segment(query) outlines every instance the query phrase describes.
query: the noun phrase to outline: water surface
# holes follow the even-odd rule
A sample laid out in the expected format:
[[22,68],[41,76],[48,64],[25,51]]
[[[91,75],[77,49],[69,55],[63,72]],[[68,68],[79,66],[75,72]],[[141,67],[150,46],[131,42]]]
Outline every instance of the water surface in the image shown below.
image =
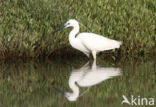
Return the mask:
[[50,107],[54,106],[59,107],[68,107],[72,106],[81,107],[113,107],[130,106],[127,104],[121,104],[122,100],[123,100],[122,96],[125,95],[129,100],[132,95],[136,98],[156,98],[156,81],[155,77],[156,73],[156,62],[153,57],[153,59],[144,60],[143,58],[135,60],[123,58],[115,61],[114,59],[109,60],[99,59],[96,64],[92,62],[88,63],[86,59],[80,58],[75,58],[71,59],[65,58],[60,58],[43,61],[17,61],[1,62],[0,67],[0,107]]

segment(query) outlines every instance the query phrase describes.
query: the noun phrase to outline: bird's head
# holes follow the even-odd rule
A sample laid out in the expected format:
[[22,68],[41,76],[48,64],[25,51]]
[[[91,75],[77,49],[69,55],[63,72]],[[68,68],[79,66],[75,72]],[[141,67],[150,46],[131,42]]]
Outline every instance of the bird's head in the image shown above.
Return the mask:
[[73,94],[75,93],[70,93],[66,92],[64,96],[70,101],[76,101],[78,97],[78,95]]
[[65,28],[77,26],[78,24],[78,23],[75,19],[71,19],[68,21],[61,27],[57,30],[52,33],[55,33]]
[[78,25],[78,23],[75,19],[71,19],[64,24],[65,28],[74,26]]

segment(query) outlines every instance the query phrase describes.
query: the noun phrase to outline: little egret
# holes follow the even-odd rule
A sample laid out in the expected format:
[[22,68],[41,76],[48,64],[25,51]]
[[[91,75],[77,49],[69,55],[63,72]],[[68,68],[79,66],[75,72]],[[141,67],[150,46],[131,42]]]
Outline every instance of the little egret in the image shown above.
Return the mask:
[[[91,87],[101,83],[102,82],[108,79],[112,78],[116,76],[120,76],[122,73],[120,69],[121,68],[107,67],[103,67],[97,66],[95,60],[91,66],[89,66],[89,62],[87,63],[82,67],[78,69],[72,70],[72,72],[69,78],[69,86],[72,91],[73,92],[65,92],[57,91],[59,92],[65,96],[69,101],[76,101],[79,97],[83,95],[87,92],[90,87],[91,89]],[[88,89],[80,94],[80,90],[79,87],[87,87]]]
[[79,33],[79,25],[78,21],[74,20],[75,19],[70,19],[69,21],[64,24],[64,26],[63,26],[54,32],[54,33],[59,31],[63,29],[63,28],[72,27],[73,27],[73,28],[69,35],[69,41],[72,47],[78,50],[79,50],[89,57],[91,52],[92,55],[94,60],[96,61],[96,54],[102,51],[109,50],[113,49],[120,48],[120,45],[123,43],[120,41],[112,40],[110,39],[97,34],[92,33],[88,33],[84,32],[85,33]]

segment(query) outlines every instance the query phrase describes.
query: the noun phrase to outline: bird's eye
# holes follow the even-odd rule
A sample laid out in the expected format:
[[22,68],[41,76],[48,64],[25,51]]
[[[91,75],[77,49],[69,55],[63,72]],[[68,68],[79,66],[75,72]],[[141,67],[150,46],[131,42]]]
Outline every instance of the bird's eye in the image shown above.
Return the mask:
[[67,23],[68,26],[70,23]]

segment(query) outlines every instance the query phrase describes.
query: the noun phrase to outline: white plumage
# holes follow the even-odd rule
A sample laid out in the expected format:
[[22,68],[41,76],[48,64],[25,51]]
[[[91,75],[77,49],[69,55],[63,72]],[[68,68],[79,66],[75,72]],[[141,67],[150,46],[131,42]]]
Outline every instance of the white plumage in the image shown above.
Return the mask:
[[109,50],[113,49],[120,48],[120,46],[122,43],[122,42],[114,40],[112,40],[110,39],[97,34],[91,33],[79,33],[79,24],[76,20],[72,19],[70,19],[67,23],[63,24],[65,25],[58,30],[61,30],[63,28],[72,27],[73,27],[73,28],[69,35],[69,41],[72,47],[78,50],[79,50],[89,57],[90,53],[91,53],[94,59],[95,61],[96,59],[96,53],[97,53],[101,51]]
[[83,95],[84,93],[80,95],[80,92],[79,87],[88,87],[88,88],[96,85],[108,79],[112,78],[116,76],[120,76],[122,74],[120,68],[106,67],[101,67],[97,66],[95,60],[90,68],[89,63],[89,62],[79,69],[77,69],[73,70],[69,78],[69,86],[72,91],[72,93],[67,92],[66,91],[65,96],[69,101],[73,101],[77,100],[78,97]]
[[121,44],[122,43],[114,40],[112,40],[107,38],[93,33],[81,33],[77,36],[77,40],[78,38],[80,42],[81,41],[82,44],[86,46],[86,48],[88,48],[90,52],[93,51],[99,52],[102,51],[109,50],[117,48],[119,48]]

